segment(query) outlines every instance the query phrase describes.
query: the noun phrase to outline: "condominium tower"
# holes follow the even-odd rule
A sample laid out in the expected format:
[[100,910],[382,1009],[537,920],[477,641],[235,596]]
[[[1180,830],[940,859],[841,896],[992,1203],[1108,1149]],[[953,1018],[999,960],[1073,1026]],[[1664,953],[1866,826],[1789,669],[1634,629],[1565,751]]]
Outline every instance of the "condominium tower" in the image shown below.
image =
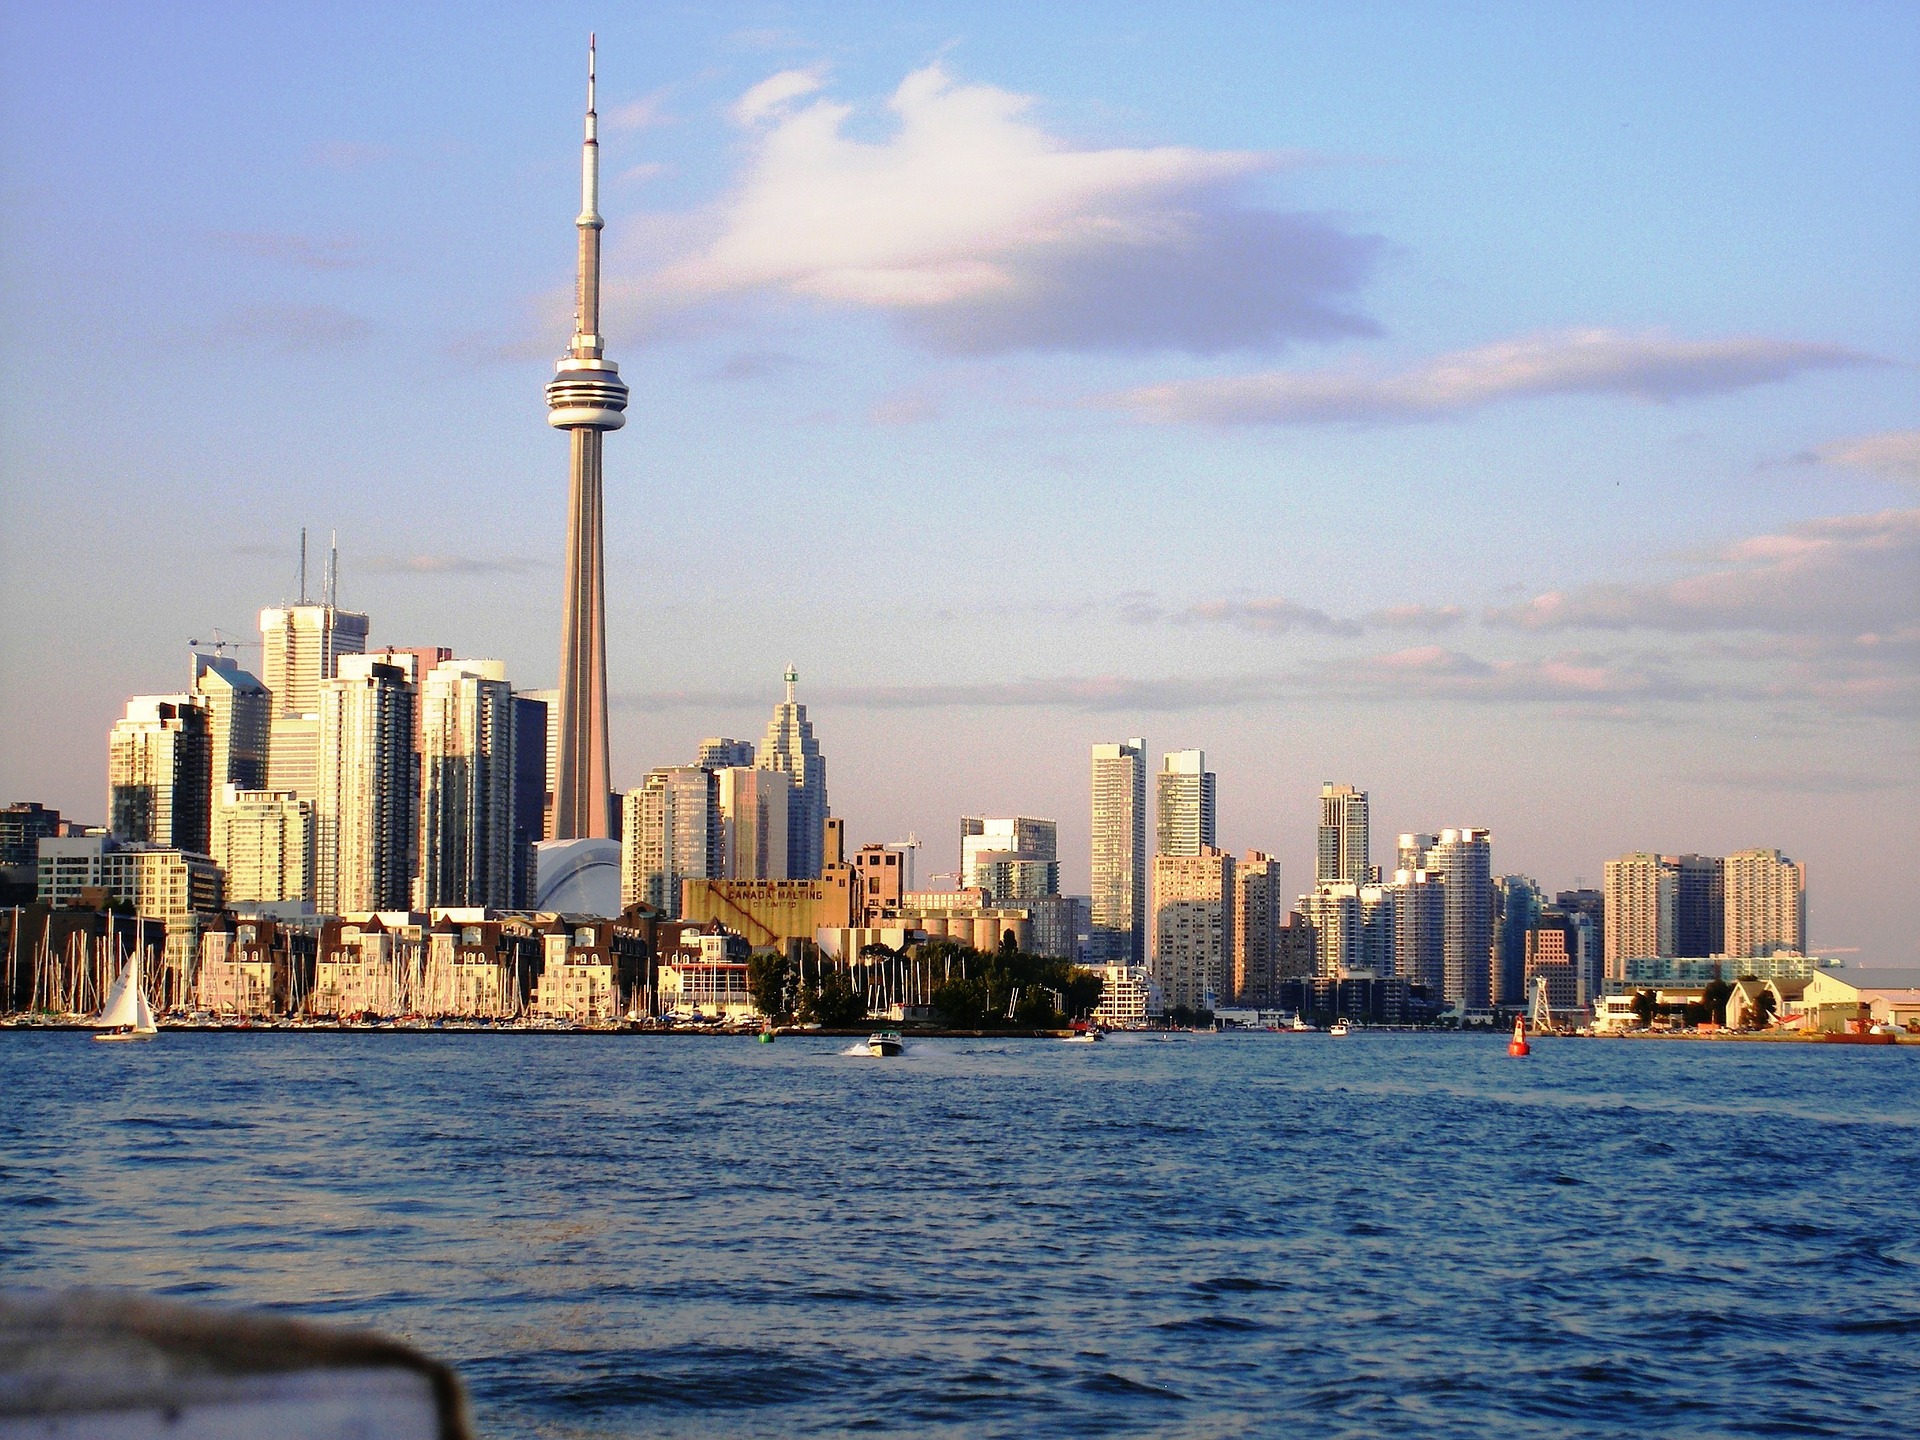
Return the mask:
[[1096,743],[1091,750],[1091,878],[1090,919],[1092,950],[1090,964],[1144,965],[1147,952],[1146,939],[1148,863],[1144,740],[1137,738],[1121,743]]
[[966,816],[961,818],[961,889],[980,888],[992,904],[1014,903],[1059,894],[1056,821],[1032,817],[990,817]]
[[422,713],[420,866],[424,906],[486,906],[505,909],[519,903],[525,864],[517,846],[526,839],[526,825],[516,823],[516,730],[513,694],[501,660],[448,660],[434,666],[419,689],[419,707]]
[[1196,1011],[1213,1007],[1229,995],[1232,982],[1236,891],[1234,857],[1209,846],[1198,855],[1156,855],[1153,864],[1153,950],[1150,966],[1168,1004]]
[[1492,906],[1490,830],[1482,828],[1442,829],[1437,843],[1429,850],[1427,868],[1440,879],[1443,889],[1443,1001],[1470,1010],[1486,1009],[1490,1001]]
[[336,676],[320,684],[318,779],[315,806],[315,902],[322,913],[409,909],[418,843],[418,757],[412,745],[416,692],[409,656],[397,665],[357,653],[340,657]]
[[137,696],[127,702],[125,716],[114,724],[109,741],[109,828],[119,838],[206,854],[210,847],[212,752],[211,718],[209,708],[193,695]]
[[1371,882],[1368,794],[1350,785],[1323,782],[1320,800],[1316,881],[1362,884]]
[[1739,958],[1763,956],[1782,951],[1806,952],[1805,867],[1773,849],[1748,849],[1725,857],[1725,954]]
[[1192,749],[1165,753],[1161,770],[1156,777],[1156,853],[1162,855],[1197,856],[1216,844],[1216,775],[1206,769],[1204,750]]
[[719,784],[714,771],[698,766],[674,766],[649,771],[644,783],[625,796],[621,846],[622,902],[626,907],[643,902],[673,919],[681,914],[684,881],[722,878],[723,834],[719,809]]

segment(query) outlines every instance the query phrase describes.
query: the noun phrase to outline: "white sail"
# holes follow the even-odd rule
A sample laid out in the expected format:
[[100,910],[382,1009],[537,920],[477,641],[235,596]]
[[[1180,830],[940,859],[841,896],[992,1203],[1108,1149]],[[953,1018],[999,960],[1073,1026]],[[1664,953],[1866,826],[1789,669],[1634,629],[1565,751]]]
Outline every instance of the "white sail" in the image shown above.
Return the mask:
[[157,1033],[157,1026],[144,989],[136,986],[137,1006],[137,1017],[133,1026],[135,1033]]
[[137,1024],[144,996],[140,982],[139,956],[137,949],[131,956],[110,990],[104,1007],[93,1023],[100,1027],[131,1027]]

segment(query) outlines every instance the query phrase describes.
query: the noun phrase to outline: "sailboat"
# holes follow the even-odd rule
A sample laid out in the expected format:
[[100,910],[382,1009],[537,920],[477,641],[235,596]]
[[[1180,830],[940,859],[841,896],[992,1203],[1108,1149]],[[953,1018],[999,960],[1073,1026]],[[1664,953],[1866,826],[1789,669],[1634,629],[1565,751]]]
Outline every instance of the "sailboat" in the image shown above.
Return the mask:
[[91,1038],[101,1042],[143,1040],[158,1032],[141,978],[140,951],[135,949],[109,993],[104,1008],[92,1023],[100,1030]]

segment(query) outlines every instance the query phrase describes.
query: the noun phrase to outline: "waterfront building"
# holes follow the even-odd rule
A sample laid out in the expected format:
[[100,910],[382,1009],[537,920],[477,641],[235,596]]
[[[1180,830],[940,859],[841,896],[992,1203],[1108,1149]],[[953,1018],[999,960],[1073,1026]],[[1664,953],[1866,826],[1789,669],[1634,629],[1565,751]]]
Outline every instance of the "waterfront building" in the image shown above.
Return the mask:
[[704,927],[716,923],[745,938],[755,951],[788,951],[794,942],[813,942],[821,929],[849,929],[855,927],[856,878],[851,865],[832,866],[817,879],[727,880],[691,880],[683,885],[681,919]]
[[[744,880],[786,879],[790,852],[788,839],[792,790],[791,776],[784,771],[731,766],[715,769],[721,841],[720,878]],[[752,745],[742,746],[750,762]]]
[[1316,880],[1321,883],[1335,882],[1364,884],[1374,880],[1370,858],[1369,804],[1367,793],[1350,785],[1323,782],[1320,799],[1320,821],[1318,830]]
[[613,816],[607,705],[603,443],[605,433],[624,426],[628,392],[615,363],[606,358],[600,326],[601,218],[598,212],[598,158],[593,47],[591,43],[582,157],[582,207],[576,219],[577,247],[574,335],[546,390],[549,424],[570,434],[570,474],[555,774],[553,839],[610,838]]
[[1232,944],[1235,933],[1235,864],[1232,856],[1211,845],[1198,855],[1156,855],[1153,868],[1154,947],[1151,967],[1169,1006],[1208,1011],[1227,997],[1233,974]]
[[1725,858],[1725,954],[1736,957],[1763,956],[1779,951],[1806,952],[1806,911],[1804,866],[1771,849],[1750,849],[1737,852]]
[[622,905],[645,903],[669,918],[680,918],[684,881],[717,879],[722,877],[723,838],[716,773],[696,765],[657,768],[648,774],[643,785],[627,792],[622,829]]
[[323,913],[402,909],[410,904],[418,842],[419,763],[412,743],[416,697],[411,657],[397,656],[394,664],[362,653],[340,656],[336,675],[320,685],[319,770],[315,808],[315,903]]
[[866,844],[854,855],[852,866],[856,880],[856,901],[862,925],[872,925],[882,917],[897,915],[907,893],[905,858],[898,850],[879,844]]
[[229,783],[223,787],[221,801],[215,810],[212,858],[224,874],[227,903],[270,903],[311,900],[314,895],[314,805],[294,792],[248,789]]
[[987,954],[997,950],[1011,938],[1015,949],[1033,954],[1033,913],[1028,907],[996,905],[983,890],[975,888],[956,891],[908,891],[890,922],[923,931],[929,940],[947,939]]
[[1442,998],[1446,1004],[1467,1011],[1485,1010],[1490,1002],[1492,905],[1490,831],[1476,826],[1441,830],[1438,843],[1429,851],[1428,866],[1442,880],[1444,925]]
[[1267,1008],[1273,982],[1279,977],[1279,944],[1281,927],[1287,908],[1281,888],[1279,860],[1259,850],[1248,850],[1236,865],[1231,989],[1235,1005]]
[[523,893],[528,860],[521,847],[529,827],[515,812],[519,788],[515,751],[517,731],[513,693],[501,660],[447,660],[428,671],[418,697],[422,723],[420,876],[422,906],[486,906],[509,909]]
[[1719,857],[1689,854],[1662,858],[1673,869],[1674,883],[1673,954],[1684,957],[1705,957],[1725,953],[1724,888],[1724,860]]
[[1081,959],[1080,936],[1085,926],[1086,901],[1080,897],[1051,894],[1022,901],[1031,916],[1032,935],[1031,944],[1033,954],[1078,964]]
[[745,939],[716,926],[709,931],[693,928],[682,930],[674,950],[662,955],[657,969],[657,1013],[681,1019],[733,1022],[751,1021],[760,1014],[751,997],[748,983],[750,948]]
[[0,808],[0,869],[37,866],[40,839],[61,836],[65,831],[60,811],[46,807],[36,802],[16,802]]
[[1438,843],[1438,835],[1430,833],[1402,833],[1397,837],[1396,856],[1396,870],[1412,872],[1425,869],[1427,852]]
[[794,699],[799,673],[789,666],[784,674],[785,700],[775,707],[755,762],[757,769],[785,772],[791,783],[788,811],[788,855],[786,877],[798,880],[819,879],[826,864],[826,822],[828,817],[827,768],[804,705]]
[[961,851],[961,888],[982,888],[994,903],[1022,903],[1058,893],[1057,821],[1025,816],[1007,817],[964,816],[960,821]]
[[[1285,980],[1307,978],[1317,974],[1318,968],[1316,932],[1304,915],[1296,909],[1288,913],[1279,931],[1276,946],[1277,961],[1274,985]],[[1270,1005],[1278,1004],[1273,992],[1269,997]]]
[[271,692],[262,682],[241,668],[237,661],[219,655],[209,656],[196,653],[192,657],[194,697],[208,710],[210,726],[210,769],[211,807],[217,811],[225,787],[230,784],[249,792],[266,786],[272,703]]
[[1649,852],[1635,852],[1606,861],[1603,868],[1604,952],[1606,979],[1623,979],[1629,960],[1673,955],[1676,914],[1676,878],[1674,868],[1665,857]]
[[1166,1000],[1150,968],[1142,965],[1110,964],[1099,967],[1104,986],[1093,1017],[1102,1026],[1119,1029],[1138,1029],[1164,1018],[1167,1012]]
[[108,905],[132,905],[136,898],[133,847],[106,833],[45,837],[38,841],[36,863],[36,901],[57,908],[89,900]]
[[[1429,996],[1440,998],[1444,989],[1445,963],[1445,927],[1444,884],[1437,873],[1423,869],[1396,871],[1394,879],[1396,973],[1414,986],[1424,988]],[[1438,837],[1420,837],[1432,841],[1413,850],[1402,844],[1400,854],[1417,853],[1423,860]]]
[[555,917],[545,925],[541,938],[542,964],[530,1009],[539,1018],[570,1020],[577,1024],[606,1023],[633,1012],[645,997],[650,971],[650,950],[644,930],[617,919],[582,920],[578,917]]
[[1094,963],[1140,965],[1146,962],[1147,882],[1145,742],[1136,737],[1123,743],[1096,743],[1092,748],[1091,796],[1092,800],[1090,921]]
[[204,854],[210,847],[212,751],[211,714],[205,703],[190,695],[138,696],[128,700],[124,717],[114,724],[109,741],[108,825],[113,835],[128,842],[180,847]]
[[1379,977],[1388,977],[1396,974],[1397,958],[1396,926],[1397,900],[1393,886],[1377,884],[1359,885],[1357,895],[1359,927],[1355,954],[1356,970]]
[[1191,749],[1165,753],[1156,782],[1156,854],[1175,856],[1199,856],[1216,845],[1216,775],[1206,768],[1204,750]]
[[222,916],[209,921],[198,937],[198,959],[193,971],[194,1007],[228,1017],[271,1017],[296,1013],[313,988],[317,936],[310,930],[265,919]]
[[1492,889],[1493,927],[1490,998],[1492,1003],[1511,1007],[1522,1005],[1527,1000],[1527,935],[1540,923],[1545,897],[1538,883],[1525,876],[1507,875],[1494,880]]
[[755,748],[752,742],[722,737],[712,737],[701,740],[698,749],[696,764],[716,771],[731,768],[752,768],[755,763]]

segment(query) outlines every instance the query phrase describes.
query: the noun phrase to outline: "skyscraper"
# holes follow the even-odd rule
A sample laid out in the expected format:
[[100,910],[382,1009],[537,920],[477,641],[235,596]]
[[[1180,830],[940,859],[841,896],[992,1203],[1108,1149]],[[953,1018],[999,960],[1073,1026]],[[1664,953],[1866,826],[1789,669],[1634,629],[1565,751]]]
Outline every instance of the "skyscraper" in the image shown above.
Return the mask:
[[422,715],[420,872],[423,905],[512,907],[525,864],[516,846],[516,790],[514,698],[502,662],[493,660],[447,660],[433,667],[418,690]]
[[1014,903],[1059,894],[1056,821],[1032,817],[989,817],[967,816],[961,818],[961,889],[980,887],[992,904]]
[[228,783],[214,812],[213,858],[225,875],[225,898],[228,903],[301,901],[313,899],[314,804],[289,792],[244,789]]
[[1664,858],[1675,870],[1673,954],[1680,957],[1705,958],[1725,953],[1724,860],[1719,857],[1689,854]]
[[1091,804],[1092,818],[1090,922],[1094,964],[1144,965],[1146,961],[1147,882],[1148,872],[1144,740],[1136,738],[1123,743],[1097,743],[1092,747]]
[[515,692],[512,701],[514,721],[514,848],[517,867],[512,908],[531,908],[535,902],[536,876],[536,846],[546,838],[546,827],[551,808],[550,729],[550,704],[533,692]]
[[1365,884],[1371,880],[1368,794],[1350,785],[1323,782],[1320,801],[1316,880],[1323,883],[1332,881]]
[[243,790],[259,790],[266,782],[272,700],[269,688],[226,656],[193,655],[194,695],[209,709],[213,806],[216,810],[229,783]]
[[[782,880],[788,878],[790,804],[792,793],[792,777],[783,771],[752,768],[743,764],[715,769],[721,833],[720,878],[740,880]],[[752,745],[741,743],[751,760]]]
[[699,766],[674,766],[651,770],[642,786],[627,793],[622,829],[622,904],[646,903],[673,919],[681,916],[684,881],[721,878],[723,840],[716,773]]
[[784,674],[785,698],[774,710],[755,762],[757,769],[786,772],[793,784],[789,800],[787,878],[799,880],[819,879],[825,856],[825,826],[828,810],[826,764],[803,704],[795,702],[798,673],[790,665]]
[[329,556],[323,601],[310,603],[305,592],[305,537],[302,533],[302,593],[298,603],[262,609],[259,619],[263,651],[261,679],[270,693],[267,785],[276,790],[291,791],[306,799],[317,800],[319,786],[320,686],[336,676],[340,657],[364,652],[370,627],[366,614],[341,610],[337,605],[337,554]]
[[1442,829],[1438,842],[1429,852],[1427,868],[1438,875],[1443,885],[1443,1001],[1472,1011],[1486,1008],[1490,1003],[1492,906],[1490,832],[1483,828]]
[[1313,931],[1316,973],[1323,978],[1337,978],[1360,967],[1362,944],[1360,887],[1352,882],[1328,881],[1298,898],[1295,907]]
[[117,838],[207,854],[211,843],[212,734],[210,709],[195,696],[138,696],[128,700],[125,716],[114,724],[109,741],[109,828]]
[[1192,749],[1165,753],[1162,769],[1156,777],[1156,853],[1163,855],[1195,856],[1216,845],[1216,775],[1206,769],[1204,751]]
[[1260,1007],[1271,1005],[1274,984],[1279,977],[1278,952],[1281,925],[1287,909],[1283,896],[1279,861],[1261,851],[1249,850],[1236,864],[1232,980],[1231,988],[1236,1004]]
[[598,212],[598,164],[594,42],[590,36],[588,85],[582,158],[582,209],[575,222],[578,240],[575,330],[567,353],[556,365],[556,378],[546,386],[549,424],[570,434],[570,492],[560,675],[553,838],[560,839],[609,837],[611,830],[611,791],[607,709],[602,457],[604,433],[622,427],[629,393],[615,363],[605,358],[600,322],[601,217]]
[[724,737],[709,737],[701,741],[695,763],[703,767],[716,770],[739,767],[752,767],[755,762],[755,751],[753,743]]
[[1417,871],[1425,868],[1427,852],[1437,843],[1439,837],[1430,833],[1402,833],[1397,838],[1396,871]]
[[1546,898],[1540,886],[1527,876],[1509,875],[1500,877],[1493,883],[1494,924],[1492,945],[1491,998],[1497,1005],[1518,1006],[1526,1001],[1527,934],[1538,926]]
[[1603,868],[1604,960],[1606,980],[1624,980],[1627,960],[1672,956],[1676,913],[1676,879],[1673,865],[1664,857],[1648,852],[1635,852],[1606,861]]
[[1773,849],[1750,849],[1737,852],[1725,858],[1725,904],[1726,954],[1741,958],[1763,956],[1782,951],[1806,952],[1805,867]]
[[1153,863],[1154,940],[1151,969],[1169,1005],[1195,1010],[1210,1009],[1228,996],[1233,974],[1232,948],[1236,929],[1234,913],[1236,893],[1234,857],[1210,846],[1197,856],[1157,855]]
[[[1424,987],[1431,998],[1438,1000],[1444,992],[1445,960],[1445,927],[1444,886],[1438,874],[1424,869],[1402,870],[1394,876],[1396,972],[1410,984]],[[1419,848],[1423,857],[1438,837],[1425,837],[1429,843]]]
[[336,676],[320,684],[318,784],[315,805],[315,901],[322,914],[409,908],[418,844],[417,815],[419,763],[412,743],[416,697],[409,656],[399,665],[361,654],[341,656]]

